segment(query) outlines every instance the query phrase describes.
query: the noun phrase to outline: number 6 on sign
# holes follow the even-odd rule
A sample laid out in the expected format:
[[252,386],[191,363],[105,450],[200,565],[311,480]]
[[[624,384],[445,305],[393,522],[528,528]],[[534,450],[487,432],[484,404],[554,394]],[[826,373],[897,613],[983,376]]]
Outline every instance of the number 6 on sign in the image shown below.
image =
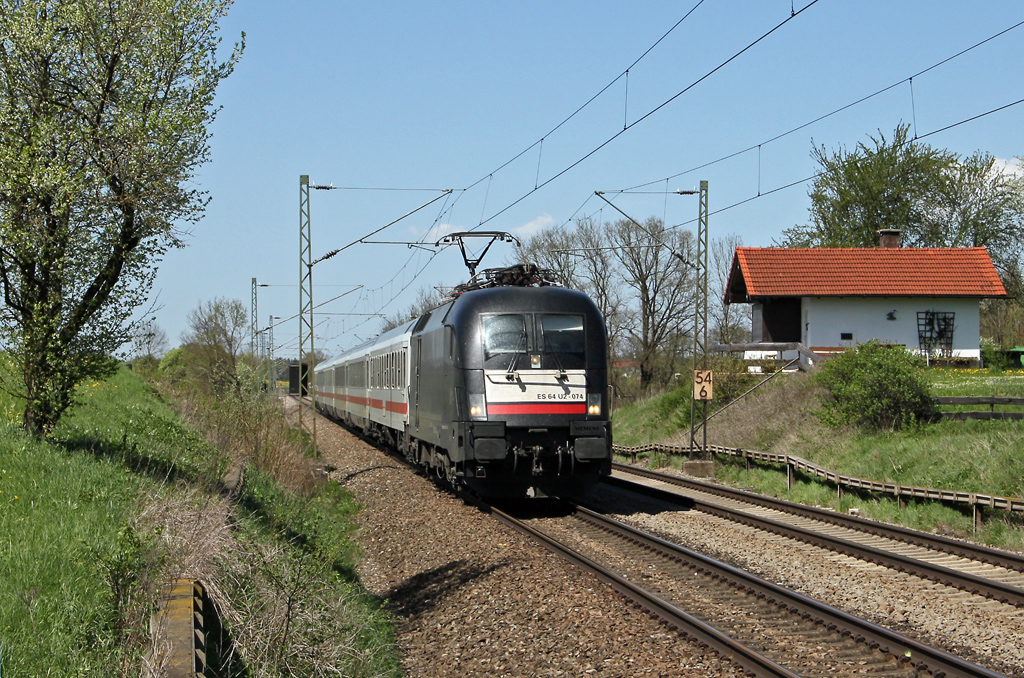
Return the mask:
[[700,401],[709,401],[713,399],[713,382],[711,370],[694,370],[693,399]]

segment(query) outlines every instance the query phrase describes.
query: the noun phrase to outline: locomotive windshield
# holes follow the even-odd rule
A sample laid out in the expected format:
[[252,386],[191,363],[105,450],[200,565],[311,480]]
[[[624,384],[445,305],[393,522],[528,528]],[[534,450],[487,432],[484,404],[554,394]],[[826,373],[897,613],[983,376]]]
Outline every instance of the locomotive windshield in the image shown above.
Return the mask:
[[486,316],[482,318],[485,368],[490,369],[529,369],[533,364],[526,354],[540,354],[542,360],[535,366],[547,369],[585,369],[585,342],[583,316],[565,314],[499,314]]
[[585,367],[585,347],[583,323],[583,317],[579,315],[541,314],[538,318],[538,328],[541,334],[541,349],[543,353],[552,355],[560,367],[567,369],[581,369]]
[[483,320],[485,359],[486,367],[493,369],[504,369],[508,367],[517,353],[525,353],[528,347],[526,316],[518,314],[504,314],[500,315],[485,316]]

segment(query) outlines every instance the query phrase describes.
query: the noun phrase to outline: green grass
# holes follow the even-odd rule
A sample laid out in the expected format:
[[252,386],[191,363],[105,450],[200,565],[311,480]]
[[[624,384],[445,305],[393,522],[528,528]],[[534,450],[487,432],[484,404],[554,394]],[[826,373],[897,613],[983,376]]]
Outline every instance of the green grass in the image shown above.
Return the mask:
[[[286,642],[277,656],[273,647],[258,647],[260,659],[247,668],[257,675],[311,675],[321,673],[315,669],[343,648],[345,676],[402,676],[400,660],[395,650],[393,625],[383,601],[369,594],[358,580],[354,567],[360,551],[352,538],[355,532],[353,519],[359,508],[351,494],[335,483],[324,484],[308,498],[285,491],[270,478],[251,467],[247,469],[240,504],[248,511],[241,514],[239,537],[240,547],[274,544],[283,549],[281,558],[273,560],[262,558],[250,559],[258,566],[245,568],[225,580],[237,602],[249,608],[266,604],[266,592],[271,589],[277,601],[291,597],[301,600],[302,614],[293,619],[290,632],[303,640],[291,646]],[[291,673],[282,672],[281,666],[288,666]]]
[[[138,664],[141,649],[125,625],[136,603],[143,568],[141,545],[129,524],[139,496],[160,491],[159,485],[151,479],[131,472],[116,459],[68,450],[61,445],[37,440],[10,423],[0,428],[0,573],[0,653],[4,675],[79,676]],[[8,422],[21,417],[16,403],[8,399],[1,402]],[[120,442],[97,433],[96,441],[115,449]],[[111,401],[103,395],[94,397],[98,408]]]
[[96,457],[115,460],[120,464],[159,481],[217,482],[227,469],[228,458],[211,447],[198,432],[182,424],[174,410],[165,403],[155,389],[129,370],[123,368],[109,380],[81,385],[80,403],[54,432],[52,438],[68,450],[83,452]]
[[[725,444],[795,455],[844,474],[873,480],[1024,498],[1024,421],[941,421],[896,432],[870,433],[854,429],[828,429],[805,411],[788,412],[771,397],[793,399],[793,389],[766,389],[757,402],[737,406],[732,415],[738,420],[756,422],[759,430],[743,431],[744,441],[719,441]],[[973,535],[973,514],[969,506],[953,506],[929,501],[911,502],[900,509],[895,500],[873,493],[845,492],[841,500],[835,486],[797,474],[792,490],[787,490],[785,470],[782,466],[755,465],[747,472],[742,461],[720,456],[717,478],[731,485],[750,488],[801,503],[825,506],[844,512],[858,507],[867,517],[966,538]],[[985,370],[932,369],[927,374],[933,395],[987,395],[1024,397],[1024,370],[997,372]],[[635,445],[673,435],[657,413],[666,408],[664,396],[616,412],[615,444]],[[976,538],[996,546],[1024,549],[1024,517],[991,510]],[[679,461],[660,454],[659,458],[641,459],[644,463],[679,466]],[[757,411],[779,414],[760,418],[750,413]],[[620,421],[635,415],[637,424]]]
[[689,428],[691,395],[688,388],[681,388],[661,395],[634,403],[618,406],[613,414],[614,444],[625,446],[638,446],[662,440],[683,428]]
[[[49,440],[35,439],[20,430],[21,403],[4,396],[0,402],[0,675],[22,676],[138,675],[156,589],[164,579],[165,554],[159,533],[139,533],[136,518],[142,506],[160,497],[196,489],[215,494],[229,460],[183,423],[152,387],[124,368],[108,381],[83,384],[80,393],[81,404],[68,414]],[[318,629],[345,630],[353,645],[345,675],[401,675],[390,622],[381,602],[368,594],[354,575],[358,551],[352,539],[352,521],[359,507],[338,485],[326,484],[308,498],[299,498],[254,473],[247,488],[248,509],[241,512],[237,542],[260,552],[278,553],[280,564],[267,558],[264,565],[284,571],[298,563],[304,579],[297,601],[319,621]],[[289,675],[286,671],[253,673],[248,666],[249,675]],[[240,596],[260,597],[261,590],[241,591]],[[291,666],[302,665],[291,655]]]

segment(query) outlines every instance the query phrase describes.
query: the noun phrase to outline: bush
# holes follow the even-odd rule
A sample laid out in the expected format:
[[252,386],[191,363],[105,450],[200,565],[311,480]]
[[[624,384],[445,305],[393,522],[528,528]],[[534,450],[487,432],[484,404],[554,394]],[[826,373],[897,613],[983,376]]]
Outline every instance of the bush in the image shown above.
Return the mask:
[[934,407],[919,359],[901,348],[884,346],[874,340],[839,355],[827,362],[815,376],[815,381],[828,391],[820,415],[825,424],[836,427],[855,426],[876,430],[896,430],[919,422],[931,417]]
[[1011,361],[1007,353],[1002,350],[999,344],[992,339],[987,337],[982,337],[980,341],[980,346],[982,357],[984,367],[998,371],[1009,369]]

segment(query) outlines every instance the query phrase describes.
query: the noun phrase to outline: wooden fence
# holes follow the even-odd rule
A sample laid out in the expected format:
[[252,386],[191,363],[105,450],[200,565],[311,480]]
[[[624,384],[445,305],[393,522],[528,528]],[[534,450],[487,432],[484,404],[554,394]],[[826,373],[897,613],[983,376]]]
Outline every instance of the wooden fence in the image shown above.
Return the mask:
[[995,411],[995,405],[1024,406],[1024,398],[988,396],[950,396],[935,398],[936,403],[941,406],[964,405],[964,406],[989,405],[988,411],[965,411],[941,412],[941,417],[945,419],[958,420],[977,419],[986,420],[1024,420],[1024,411]]
[[[748,463],[754,462],[787,466],[787,488],[792,488],[793,473],[798,471],[836,486],[840,499],[845,488],[887,495],[895,498],[901,507],[906,499],[926,499],[951,504],[968,505],[973,508],[975,529],[981,525],[983,508],[999,509],[1014,512],[1024,512],[1024,499],[974,492],[936,489],[864,479],[841,474],[796,456],[713,445],[708,445],[710,453],[742,458]],[[636,447],[612,446],[616,453],[630,455],[635,462],[637,454],[655,452],[679,455],[689,455],[691,450],[688,446],[677,446],[658,444],[650,444]]]

